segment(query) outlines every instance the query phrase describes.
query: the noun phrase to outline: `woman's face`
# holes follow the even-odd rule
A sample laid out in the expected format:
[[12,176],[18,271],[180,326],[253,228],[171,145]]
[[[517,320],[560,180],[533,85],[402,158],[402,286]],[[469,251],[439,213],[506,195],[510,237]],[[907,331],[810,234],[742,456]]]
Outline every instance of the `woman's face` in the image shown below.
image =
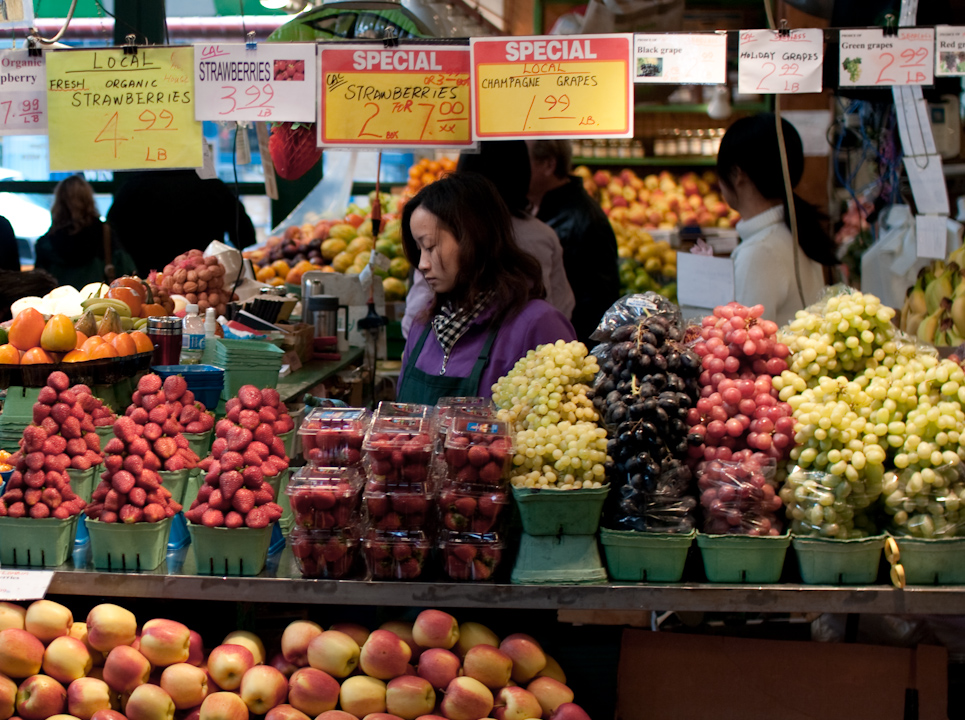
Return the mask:
[[412,212],[410,219],[410,231],[420,251],[418,267],[433,291],[438,294],[447,293],[454,289],[459,269],[459,244],[455,237],[443,227],[437,216],[421,206]]

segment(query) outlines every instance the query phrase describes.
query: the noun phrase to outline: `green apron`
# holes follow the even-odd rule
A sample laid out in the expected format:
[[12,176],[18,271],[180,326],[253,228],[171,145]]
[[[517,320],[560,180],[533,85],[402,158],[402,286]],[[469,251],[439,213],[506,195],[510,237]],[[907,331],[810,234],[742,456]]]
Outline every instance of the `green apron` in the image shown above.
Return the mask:
[[496,336],[496,330],[490,331],[470,375],[466,377],[454,377],[442,375],[432,375],[416,368],[416,364],[421,354],[425,342],[432,328],[431,323],[428,323],[412,352],[406,365],[402,381],[397,391],[397,402],[435,405],[441,397],[466,396],[477,396],[479,389],[479,384],[484,370],[489,360],[490,352]]

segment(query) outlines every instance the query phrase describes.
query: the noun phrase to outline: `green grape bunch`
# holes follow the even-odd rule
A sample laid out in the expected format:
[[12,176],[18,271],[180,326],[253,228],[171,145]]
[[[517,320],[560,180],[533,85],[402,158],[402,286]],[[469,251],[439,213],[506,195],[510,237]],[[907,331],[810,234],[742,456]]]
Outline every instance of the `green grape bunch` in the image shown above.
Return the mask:
[[842,64],[844,70],[849,73],[851,82],[856,82],[860,79],[861,73],[861,58],[853,58],[847,57]]

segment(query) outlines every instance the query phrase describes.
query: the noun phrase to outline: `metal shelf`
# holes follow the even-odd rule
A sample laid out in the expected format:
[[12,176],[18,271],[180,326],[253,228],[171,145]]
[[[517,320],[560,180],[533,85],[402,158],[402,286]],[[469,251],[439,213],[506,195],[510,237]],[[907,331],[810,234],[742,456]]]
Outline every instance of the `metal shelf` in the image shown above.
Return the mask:
[[[50,594],[127,598],[152,598],[343,605],[398,606],[424,606],[470,608],[631,611],[647,610],[718,611],[765,613],[818,612],[892,614],[960,614],[965,606],[965,586],[896,589],[885,585],[862,587],[815,586],[790,584],[755,586],[700,583],[664,584],[542,585],[466,584],[447,582],[403,582],[352,580],[305,580],[299,578],[289,549],[270,558],[268,568],[258,577],[196,576],[193,553],[187,548],[169,554],[165,564],[152,573],[103,572],[90,569],[75,570],[70,563],[56,571],[49,589]],[[78,562],[85,562],[84,553],[77,552]]]

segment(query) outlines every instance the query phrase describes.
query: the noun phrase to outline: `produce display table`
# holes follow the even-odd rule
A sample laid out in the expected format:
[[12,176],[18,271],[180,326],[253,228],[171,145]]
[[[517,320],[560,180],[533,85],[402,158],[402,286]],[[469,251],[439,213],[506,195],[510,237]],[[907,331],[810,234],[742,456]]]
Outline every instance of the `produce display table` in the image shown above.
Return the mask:
[[279,380],[277,388],[283,402],[299,402],[303,394],[315,386],[327,380],[343,370],[360,363],[364,354],[364,349],[356,347],[352,347],[342,354],[342,359],[338,361],[310,361],[297,370]]
[[[268,558],[267,568],[258,577],[230,577],[195,575],[195,561],[190,547],[168,553],[166,561],[152,573],[121,573],[96,571],[87,566],[79,571],[69,562],[55,571],[49,594],[142,598],[193,599],[245,602],[275,602],[329,605],[417,606],[550,610],[658,610],[775,613],[809,612],[893,614],[960,614],[965,606],[965,586],[895,588],[885,585],[863,586],[828,586],[795,584],[741,585],[698,583],[661,584],[537,585],[481,584],[347,580],[301,580],[289,549]],[[86,563],[83,549],[74,555],[77,563]]]

